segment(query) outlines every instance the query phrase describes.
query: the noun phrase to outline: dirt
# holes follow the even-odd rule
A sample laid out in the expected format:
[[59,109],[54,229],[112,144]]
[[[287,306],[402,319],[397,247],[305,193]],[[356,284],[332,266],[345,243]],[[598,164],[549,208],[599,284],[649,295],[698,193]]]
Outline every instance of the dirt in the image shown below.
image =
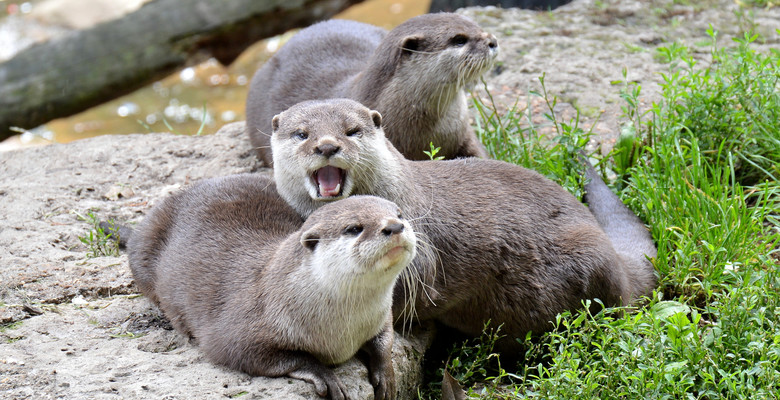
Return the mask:
[[[246,172],[269,173],[257,164],[241,123],[229,125],[217,134],[197,137],[166,134],[108,136],[0,153],[0,398],[253,398],[317,398],[311,386],[295,379],[252,377],[209,364],[197,347],[171,329],[162,316],[135,288],[125,255],[88,258],[89,248],[78,239],[90,230],[86,215],[136,224],[153,205],[168,194],[203,178]],[[574,105],[580,108],[582,125],[593,125],[599,142],[611,144],[622,120],[620,90],[623,69],[628,70],[628,80],[641,83],[644,109],[659,98],[659,84],[668,66],[656,60],[656,49],[677,39],[696,48],[694,55],[706,65],[708,53],[706,30],[710,22],[720,31],[720,42],[727,43],[746,26],[756,26],[764,41],[757,48],[777,48],[780,13],[777,9],[758,9],[739,17],[735,3],[721,0],[686,6],[669,2],[605,1],[577,1],[550,13],[486,8],[465,11],[498,37],[501,47],[500,64],[486,78],[487,86],[500,108],[528,106],[534,123],[545,124],[543,102],[528,92],[540,89],[539,76],[544,72],[547,91],[559,97],[556,113],[574,117]],[[407,337],[399,334],[394,354],[403,398],[414,398],[419,378],[420,360],[430,336],[421,334]],[[363,364],[353,360],[335,370],[357,398],[372,398]]]

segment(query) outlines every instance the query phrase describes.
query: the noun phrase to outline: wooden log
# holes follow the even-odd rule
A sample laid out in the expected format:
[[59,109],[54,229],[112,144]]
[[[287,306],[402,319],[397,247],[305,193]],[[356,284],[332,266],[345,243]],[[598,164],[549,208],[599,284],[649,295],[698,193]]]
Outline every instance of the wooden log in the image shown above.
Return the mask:
[[30,47],[0,65],[0,140],[16,134],[10,127],[33,128],[56,118],[65,117],[134,91],[183,67],[201,62],[211,55],[226,65],[232,62],[240,53],[257,40],[275,35],[328,18],[360,0],[157,0],[148,3],[136,11],[122,18]]

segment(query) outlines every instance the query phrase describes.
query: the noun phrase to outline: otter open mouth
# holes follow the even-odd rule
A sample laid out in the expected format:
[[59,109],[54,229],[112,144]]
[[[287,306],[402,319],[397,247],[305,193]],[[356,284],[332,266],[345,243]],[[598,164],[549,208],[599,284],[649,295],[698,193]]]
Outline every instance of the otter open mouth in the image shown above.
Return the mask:
[[325,166],[315,171],[312,176],[313,181],[317,187],[318,196],[323,198],[336,197],[342,196],[341,195],[344,179],[346,175],[346,171],[337,167],[329,166]]

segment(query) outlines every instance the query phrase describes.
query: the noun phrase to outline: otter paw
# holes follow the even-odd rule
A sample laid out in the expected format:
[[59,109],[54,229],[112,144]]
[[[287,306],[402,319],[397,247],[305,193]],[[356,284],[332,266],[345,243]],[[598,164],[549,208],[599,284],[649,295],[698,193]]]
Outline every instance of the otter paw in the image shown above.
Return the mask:
[[370,375],[370,379],[371,383],[374,388],[374,400],[394,400],[396,396],[395,378],[392,366],[388,366],[387,368],[383,368],[372,372]]

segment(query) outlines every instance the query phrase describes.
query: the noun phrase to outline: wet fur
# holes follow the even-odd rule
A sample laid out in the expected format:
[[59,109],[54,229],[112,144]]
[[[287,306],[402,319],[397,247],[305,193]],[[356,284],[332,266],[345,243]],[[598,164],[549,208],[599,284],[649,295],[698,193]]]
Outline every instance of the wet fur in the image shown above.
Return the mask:
[[[384,117],[386,135],[405,156],[411,159],[428,159],[422,151],[429,150],[429,142],[440,148],[439,155],[450,158],[487,155],[470,126],[465,89],[490,68],[499,48],[494,36],[484,32],[473,21],[456,14],[440,13],[423,15],[410,19],[389,32],[374,26],[352,21],[332,20],[316,24],[300,32],[279,50],[253,77],[247,102],[247,128],[250,139],[264,164],[271,166],[272,158],[269,142],[272,117],[300,101],[341,97],[349,97],[381,112]],[[468,43],[457,47],[450,41],[458,34],[468,37]]]
[[[514,337],[549,330],[556,314],[564,310],[580,308],[583,300],[599,298],[606,306],[623,305],[651,292],[655,284],[654,268],[646,257],[655,257],[655,248],[645,227],[609,190],[596,174],[588,186],[593,213],[564,189],[536,172],[505,162],[472,158],[446,161],[408,161],[382,135],[380,115],[350,100],[330,100],[301,103],[279,115],[274,121],[277,127],[272,138],[276,166],[275,177],[280,194],[304,217],[328,202],[312,198],[304,183],[310,171],[326,164],[341,166],[354,181],[344,195],[371,194],[392,200],[400,206],[424,244],[395,292],[394,313],[397,319],[435,319],[470,335],[479,336],[487,319],[495,325],[503,324],[502,332],[509,337],[498,345],[505,349],[518,348]],[[312,150],[323,141],[338,143],[341,150],[329,159],[315,154]],[[361,120],[364,133],[359,137],[344,135],[344,120],[349,127]],[[305,129],[309,136],[305,141],[297,141],[289,136],[290,129]],[[630,225],[620,232],[611,227],[623,224],[627,217]],[[622,238],[607,235],[617,232]]]
[[[277,195],[272,179],[258,175],[237,175],[207,180],[166,199],[153,209],[131,236],[128,245],[131,271],[140,290],[161,308],[177,330],[195,339],[200,347],[213,362],[254,375],[295,377],[313,383],[318,394],[336,399],[348,398],[345,388],[327,365],[342,363],[361,349],[369,354],[369,376],[377,399],[392,399],[395,395],[394,376],[390,359],[393,331],[390,311],[393,286],[405,263],[376,264],[375,255],[382,252],[390,237],[378,239],[378,230],[390,220],[397,222],[397,206],[385,200],[372,197],[355,197],[355,202],[333,203],[305,221]],[[365,230],[359,237],[344,235],[345,226],[359,223]],[[376,265],[387,269],[377,273]],[[407,253],[406,264],[414,256]],[[363,260],[365,265],[356,265],[356,260]],[[413,235],[409,228],[404,235]]]

